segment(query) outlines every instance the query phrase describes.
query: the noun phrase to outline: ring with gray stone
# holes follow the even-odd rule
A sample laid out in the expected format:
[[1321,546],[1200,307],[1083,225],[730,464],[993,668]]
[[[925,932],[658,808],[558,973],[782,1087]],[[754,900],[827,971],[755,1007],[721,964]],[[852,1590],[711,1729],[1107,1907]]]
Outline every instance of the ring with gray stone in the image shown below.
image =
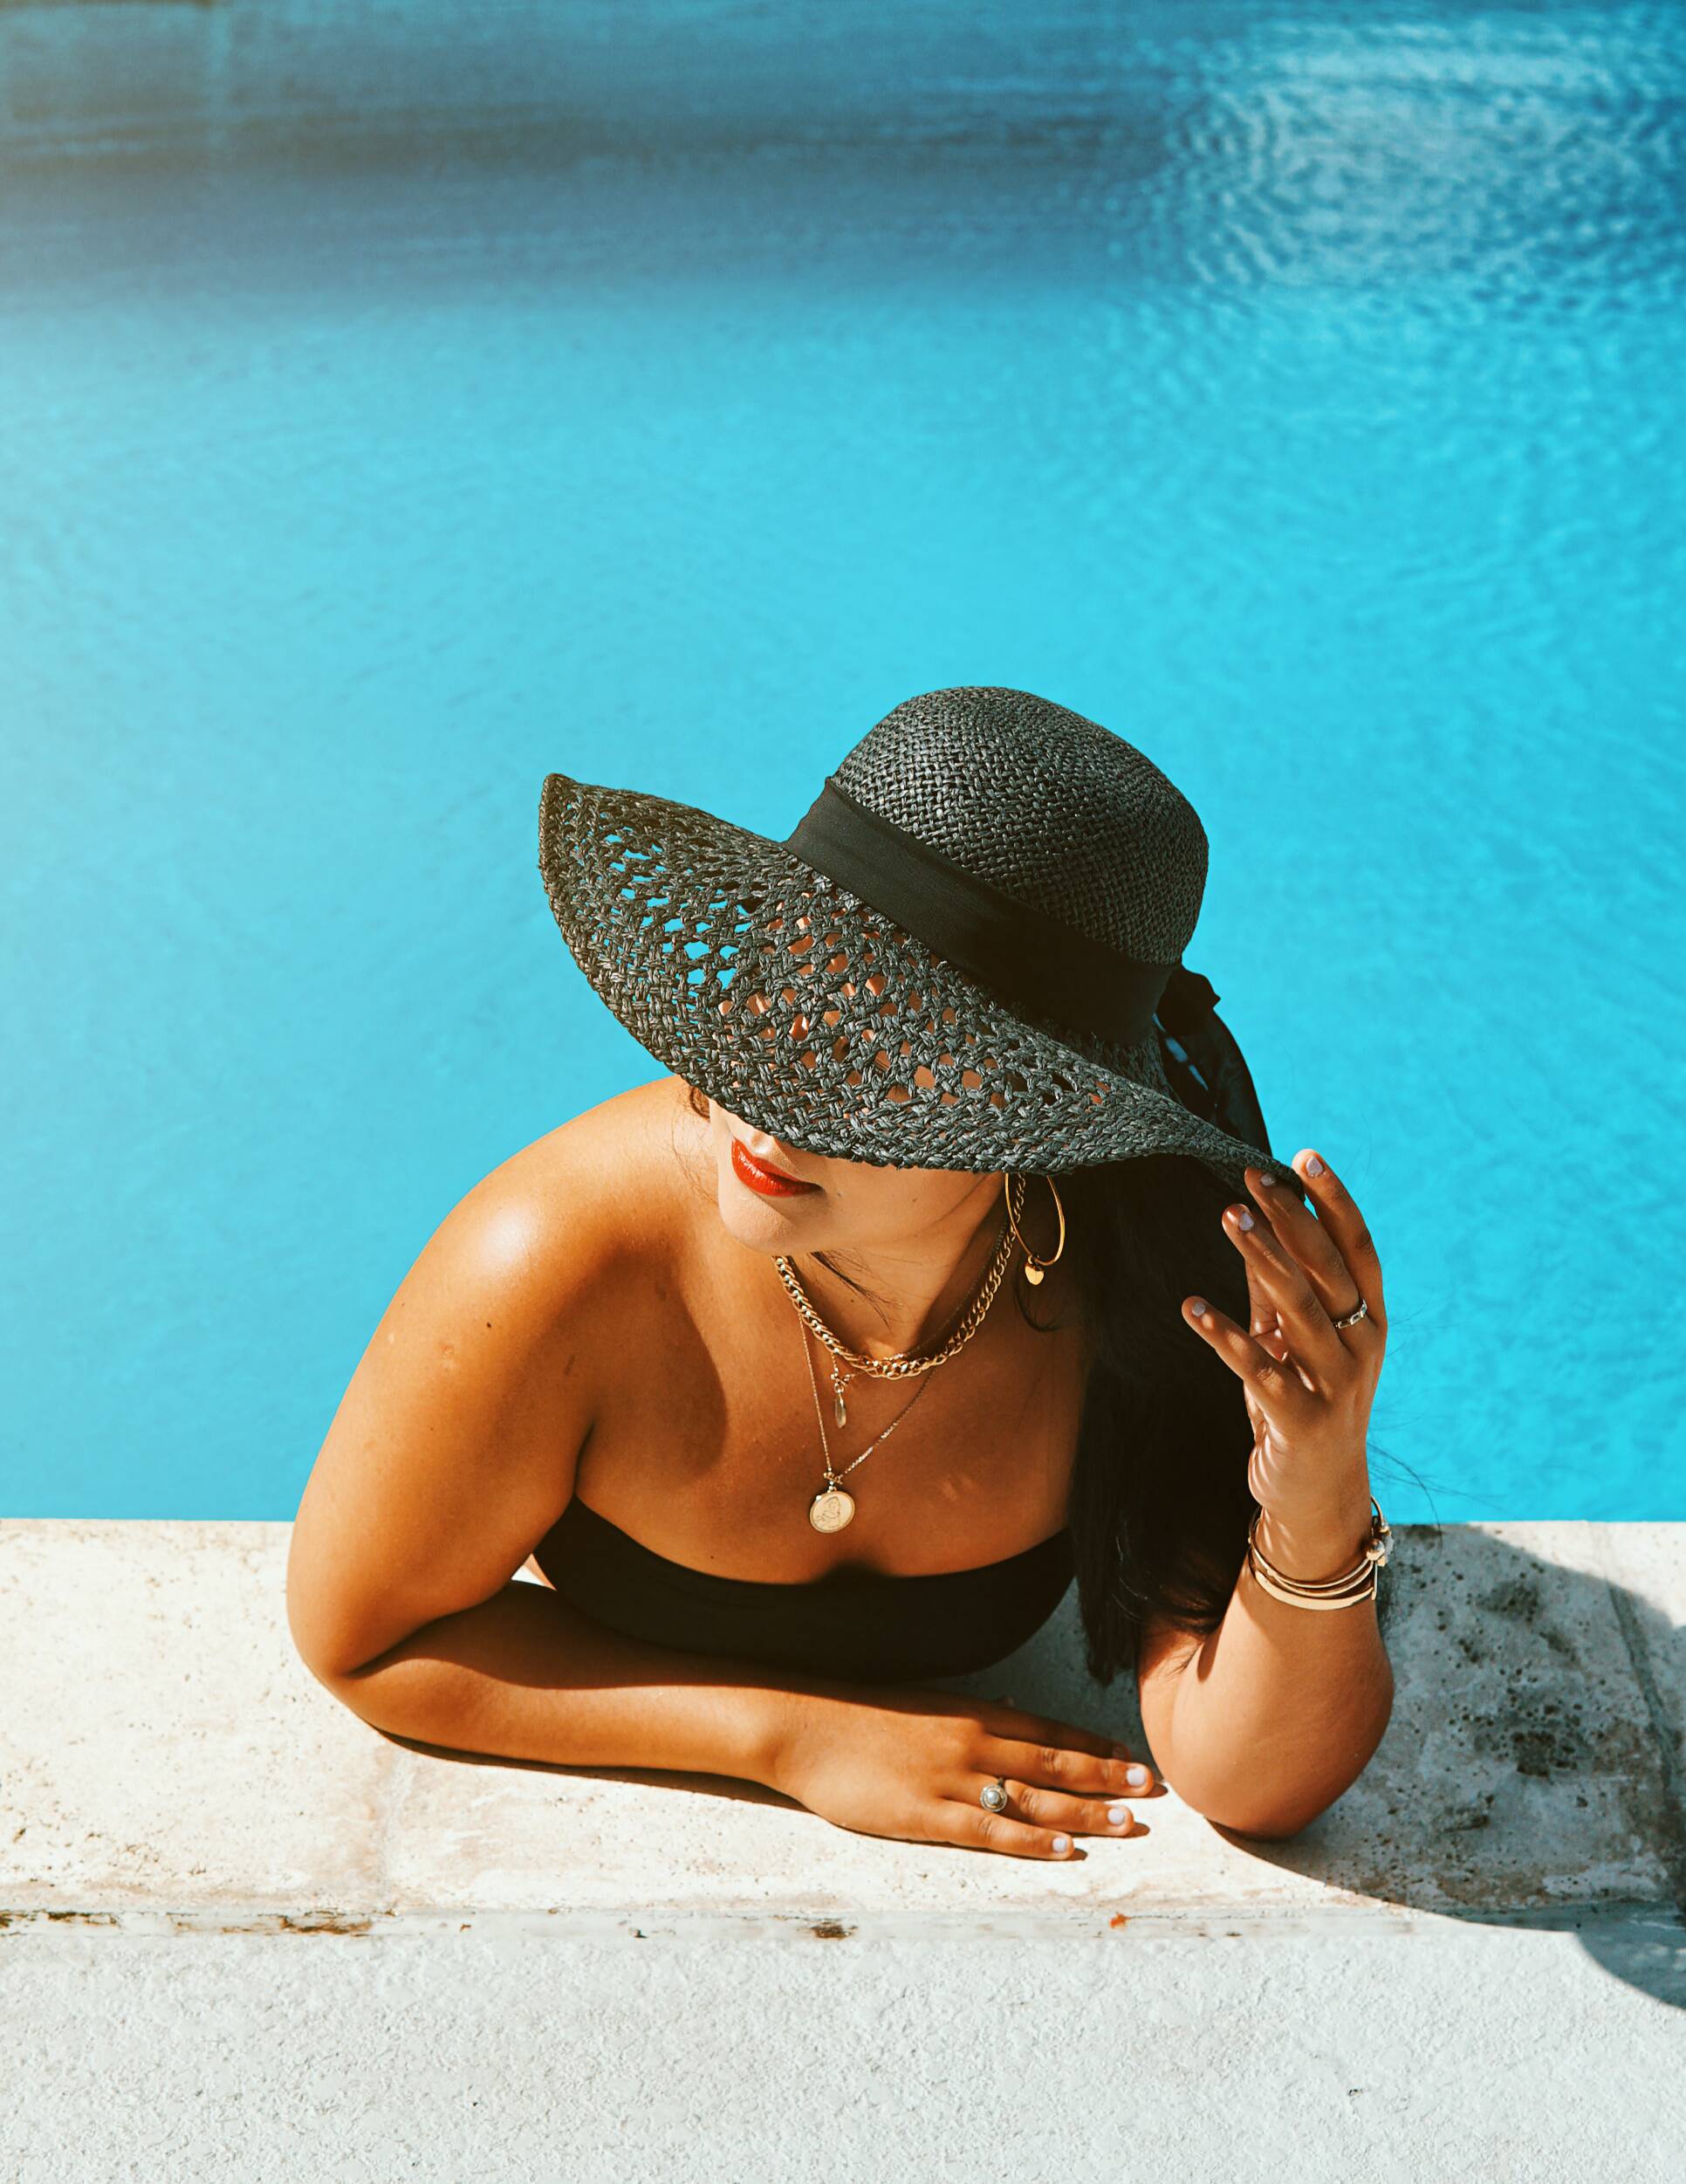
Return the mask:
[[1004,1810],[1009,1802],[1004,1778],[998,1778],[985,1786],[979,1791],[979,1803],[991,1811],[999,1812]]

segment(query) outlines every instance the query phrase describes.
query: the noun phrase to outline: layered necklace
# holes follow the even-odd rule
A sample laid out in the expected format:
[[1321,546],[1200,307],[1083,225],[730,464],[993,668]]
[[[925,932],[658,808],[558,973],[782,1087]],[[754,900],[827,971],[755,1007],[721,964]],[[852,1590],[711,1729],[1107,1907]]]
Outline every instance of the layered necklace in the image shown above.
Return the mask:
[[[774,1262],[801,1322],[804,1354],[812,1389],[823,1454],[825,1483],[811,1500],[807,1516],[816,1531],[839,1532],[854,1518],[855,1501],[840,1484],[898,1425],[927,1384],[922,1377],[956,1355],[979,1329],[999,1288],[1010,1259],[1025,1187],[1016,1173],[1006,1184],[1007,1214],[1000,1240],[977,1295],[940,1347],[928,1352],[908,1351],[881,1359],[850,1350],[825,1322],[808,1296],[789,1258],[780,1255]],[[833,1413],[839,1427],[847,1424],[846,1390],[856,1373],[887,1381],[922,1376],[919,1388],[896,1416],[841,1473],[833,1470],[822,1401],[807,1337],[811,1331],[830,1353]]]

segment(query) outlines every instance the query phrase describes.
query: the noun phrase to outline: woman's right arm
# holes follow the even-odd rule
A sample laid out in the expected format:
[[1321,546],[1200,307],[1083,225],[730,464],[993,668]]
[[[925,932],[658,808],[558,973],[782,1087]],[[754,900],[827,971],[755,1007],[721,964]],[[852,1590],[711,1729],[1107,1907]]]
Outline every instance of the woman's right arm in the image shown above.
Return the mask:
[[370,1725],[402,1737],[470,1753],[586,1767],[645,1768],[728,1775],[778,1788],[779,1758],[790,1731],[792,1701],[802,1693],[818,1694],[819,1684],[797,1679],[748,1681],[744,1665],[641,1645],[582,1617],[542,1583],[508,1582],[487,1600],[432,1622],[369,1663],[342,1671],[311,1665],[319,1679]]

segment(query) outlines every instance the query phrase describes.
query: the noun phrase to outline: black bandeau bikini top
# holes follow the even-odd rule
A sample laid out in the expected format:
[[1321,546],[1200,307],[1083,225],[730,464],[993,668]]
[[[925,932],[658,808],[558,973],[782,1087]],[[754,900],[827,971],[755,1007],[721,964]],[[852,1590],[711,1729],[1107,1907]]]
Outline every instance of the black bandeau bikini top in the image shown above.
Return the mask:
[[656,1554],[576,1496],[534,1549],[534,1558],[558,1593],[583,1612],[625,1636],[692,1652],[729,1655],[779,1667],[852,1680],[901,1681],[958,1675],[994,1664],[1027,1641],[1053,1613],[1073,1576],[1071,1535],[1066,1527],[1019,1553],[987,1564],[934,1574],[899,1576],[837,1567],[814,1581],[744,1580],[700,1570]]

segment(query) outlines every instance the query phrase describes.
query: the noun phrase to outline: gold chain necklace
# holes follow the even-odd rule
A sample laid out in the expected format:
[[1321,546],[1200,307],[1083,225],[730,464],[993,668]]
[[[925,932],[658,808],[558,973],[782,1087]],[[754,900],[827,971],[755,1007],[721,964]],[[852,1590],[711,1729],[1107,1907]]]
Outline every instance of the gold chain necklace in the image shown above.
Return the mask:
[[848,1380],[859,1372],[874,1378],[897,1379],[928,1372],[956,1354],[971,1337],[986,1315],[1004,1277],[1011,1252],[1018,1213],[1022,1208],[1025,1185],[1021,1178],[1013,1173],[1007,1183],[1008,1220],[979,1292],[948,1340],[937,1350],[924,1354],[908,1351],[882,1360],[849,1350],[829,1329],[810,1301],[789,1258],[780,1254],[774,1263],[799,1315],[832,1355],[831,1377],[833,1389],[835,1421],[840,1427],[848,1422],[845,1393]]

